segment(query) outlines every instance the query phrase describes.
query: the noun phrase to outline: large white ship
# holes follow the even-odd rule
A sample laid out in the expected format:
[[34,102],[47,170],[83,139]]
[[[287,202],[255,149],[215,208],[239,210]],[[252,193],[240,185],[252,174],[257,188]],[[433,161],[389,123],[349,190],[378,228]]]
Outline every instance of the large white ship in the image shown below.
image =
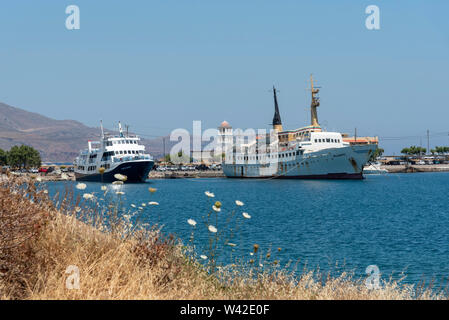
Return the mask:
[[145,153],[145,147],[139,143],[141,139],[136,135],[132,135],[124,132],[119,121],[119,135],[105,135],[101,124],[101,141],[88,141],[88,148],[81,151],[79,155],[74,162],[74,169],[76,180],[81,181],[87,181],[110,182],[117,180],[114,176],[116,174],[121,174],[126,176],[128,182],[144,182],[148,177],[148,175],[154,164],[154,160],[150,155]]
[[273,87],[275,110],[273,121],[273,131],[271,135],[259,136],[254,140],[246,144],[237,144],[233,141],[232,147],[226,149],[225,158],[222,165],[224,174],[231,178],[281,178],[304,179],[363,179],[363,168],[377,147],[377,139],[370,141],[363,140],[363,144],[346,142],[341,133],[324,131],[318,123],[317,108],[320,104],[318,94],[320,89],[314,88],[312,76],[311,78],[311,125],[294,130],[283,130],[278,105],[275,88]]

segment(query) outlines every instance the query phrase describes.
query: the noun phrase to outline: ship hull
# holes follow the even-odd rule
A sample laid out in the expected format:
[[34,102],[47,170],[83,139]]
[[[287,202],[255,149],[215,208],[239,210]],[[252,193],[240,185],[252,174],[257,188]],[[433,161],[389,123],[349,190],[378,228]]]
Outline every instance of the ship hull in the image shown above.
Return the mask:
[[363,167],[367,162],[374,151],[377,147],[376,145],[357,145],[345,147],[326,149],[304,155],[300,155],[284,160],[263,165],[255,163],[231,164],[223,164],[223,171],[226,176],[230,178],[261,178],[284,179],[349,179],[358,180],[363,179]]
[[240,179],[238,178],[251,179],[259,179],[263,178],[280,179],[300,179],[321,180],[319,179],[328,180],[360,180],[364,178],[362,173],[327,173],[329,174],[308,175],[304,175],[288,176],[284,175],[262,176],[255,176],[247,177],[249,176],[244,177],[238,176],[227,176],[227,178]]
[[154,162],[152,159],[147,161],[134,161],[123,163],[112,169],[101,174],[97,173],[93,174],[83,174],[75,172],[75,177],[77,181],[98,182],[112,182],[118,180],[113,176],[116,174],[121,174],[127,176],[126,182],[144,182],[148,177],[148,175],[152,168],[153,168]]

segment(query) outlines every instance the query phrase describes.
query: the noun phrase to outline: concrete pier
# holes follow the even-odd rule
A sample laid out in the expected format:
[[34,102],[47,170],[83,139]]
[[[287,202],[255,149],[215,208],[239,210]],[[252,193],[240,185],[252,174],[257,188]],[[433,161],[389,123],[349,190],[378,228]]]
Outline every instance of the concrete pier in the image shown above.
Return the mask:
[[386,169],[389,173],[405,173],[426,172],[445,172],[449,171],[449,164],[432,164],[430,165],[382,165],[381,167],[382,169]]

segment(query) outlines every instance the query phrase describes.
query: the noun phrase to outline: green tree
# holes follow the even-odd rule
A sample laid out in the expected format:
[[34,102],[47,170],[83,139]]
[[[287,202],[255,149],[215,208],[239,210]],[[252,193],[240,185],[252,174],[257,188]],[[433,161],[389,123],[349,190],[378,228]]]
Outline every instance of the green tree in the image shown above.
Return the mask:
[[384,149],[380,148],[377,148],[371,156],[369,160],[370,162],[374,161],[379,157],[381,157],[384,152]]
[[13,167],[20,168],[39,167],[41,164],[41,158],[39,152],[33,148],[25,145],[19,146],[13,146],[7,154],[7,164]]
[[7,152],[1,149],[0,150],[0,165],[2,166],[7,164]]
[[414,146],[409,147],[411,148],[403,148],[401,151],[401,153],[409,155],[414,155],[425,154],[427,150],[428,149],[420,147]]
[[444,154],[449,153],[449,147],[445,146],[436,146],[435,149],[433,149],[435,153],[440,154]]

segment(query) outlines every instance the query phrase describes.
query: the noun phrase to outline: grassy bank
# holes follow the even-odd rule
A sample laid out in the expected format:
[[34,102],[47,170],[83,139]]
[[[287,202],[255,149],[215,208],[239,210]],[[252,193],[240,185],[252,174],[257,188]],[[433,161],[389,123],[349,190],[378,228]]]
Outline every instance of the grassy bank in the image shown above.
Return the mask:
[[[89,196],[74,199],[71,191],[67,190],[61,203],[52,201],[41,184],[14,177],[0,181],[0,298],[5,299],[434,299],[447,298],[442,294],[437,295],[428,289],[399,284],[394,281],[382,282],[379,289],[368,289],[363,279],[354,279],[344,273],[336,277],[318,275],[313,272],[307,272],[295,277],[283,268],[260,270],[252,264],[244,263],[240,265],[222,266],[212,271],[197,261],[197,257],[186,254],[186,249],[176,238],[164,236],[156,226],[130,225],[129,220],[121,216],[116,203],[104,205],[104,210],[91,205]],[[79,289],[73,287],[72,281],[75,268],[79,271]]]

